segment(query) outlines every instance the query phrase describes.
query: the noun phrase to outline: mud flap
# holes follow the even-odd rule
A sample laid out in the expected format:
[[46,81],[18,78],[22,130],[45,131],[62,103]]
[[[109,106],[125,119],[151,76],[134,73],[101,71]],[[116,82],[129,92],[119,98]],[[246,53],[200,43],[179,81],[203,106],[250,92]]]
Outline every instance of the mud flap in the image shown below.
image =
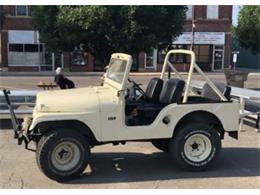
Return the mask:
[[228,132],[229,136],[233,138],[238,140],[238,131],[232,131]]

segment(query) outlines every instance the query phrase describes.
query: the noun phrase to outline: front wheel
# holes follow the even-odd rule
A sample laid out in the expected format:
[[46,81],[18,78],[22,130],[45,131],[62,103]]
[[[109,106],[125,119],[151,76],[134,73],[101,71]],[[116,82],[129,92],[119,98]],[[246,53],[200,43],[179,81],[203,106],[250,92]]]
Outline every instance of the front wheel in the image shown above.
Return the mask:
[[44,174],[51,179],[59,181],[64,181],[75,177],[81,174],[89,163],[90,155],[90,148],[87,140],[80,134],[75,131],[72,131],[64,129],[59,129],[52,132],[42,137],[38,144],[36,155],[37,163],[39,167]]
[[179,130],[177,134],[170,142],[170,153],[172,157],[177,163],[179,166],[187,170],[196,171],[201,171],[206,169],[210,166],[215,162],[221,148],[221,142],[220,137],[215,129],[211,126],[206,124],[198,123],[193,123],[183,126]]

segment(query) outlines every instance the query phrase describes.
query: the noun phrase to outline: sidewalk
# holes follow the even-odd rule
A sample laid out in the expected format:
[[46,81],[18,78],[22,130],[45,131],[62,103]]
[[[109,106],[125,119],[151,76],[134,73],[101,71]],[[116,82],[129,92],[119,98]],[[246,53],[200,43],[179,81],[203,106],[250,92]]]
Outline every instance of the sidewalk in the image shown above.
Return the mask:
[[[55,72],[11,72],[8,71],[4,72],[0,72],[0,76],[39,76],[54,76],[55,74]],[[68,76],[100,76],[105,72],[66,72],[64,73]],[[148,76],[159,75],[162,73],[160,72],[131,72],[130,75],[135,76]],[[225,73],[221,71],[222,72],[204,72],[208,75],[222,75]],[[254,76],[260,76],[260,73],[258,72],[251,72],[253,73],[249,73],[249,75]],[[186,75],[189,73],[185,72],[180,72],[180,74]],[[194,73],[194,75],[198,75],[198,73]]]

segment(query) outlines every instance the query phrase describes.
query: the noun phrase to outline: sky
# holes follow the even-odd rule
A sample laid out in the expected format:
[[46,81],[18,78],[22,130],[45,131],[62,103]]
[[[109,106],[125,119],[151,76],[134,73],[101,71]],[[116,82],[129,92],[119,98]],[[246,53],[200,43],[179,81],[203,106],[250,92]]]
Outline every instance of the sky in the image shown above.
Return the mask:
[[232,21],[232,23],[235,27],[237,24],[237,23],[239,11],[242,7],[241,5],[233,5]]

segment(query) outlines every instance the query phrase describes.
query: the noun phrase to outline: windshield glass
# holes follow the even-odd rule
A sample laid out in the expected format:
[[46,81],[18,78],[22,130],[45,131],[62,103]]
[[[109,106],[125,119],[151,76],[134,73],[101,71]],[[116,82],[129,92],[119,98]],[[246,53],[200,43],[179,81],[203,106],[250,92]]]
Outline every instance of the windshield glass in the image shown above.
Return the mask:
[[121,84],[123,81],[125,70],[126,72],[127,61],[125,60],[113,58],[110,61],[108,70],[107,71],[107,78],[111,79],[112,80]]

